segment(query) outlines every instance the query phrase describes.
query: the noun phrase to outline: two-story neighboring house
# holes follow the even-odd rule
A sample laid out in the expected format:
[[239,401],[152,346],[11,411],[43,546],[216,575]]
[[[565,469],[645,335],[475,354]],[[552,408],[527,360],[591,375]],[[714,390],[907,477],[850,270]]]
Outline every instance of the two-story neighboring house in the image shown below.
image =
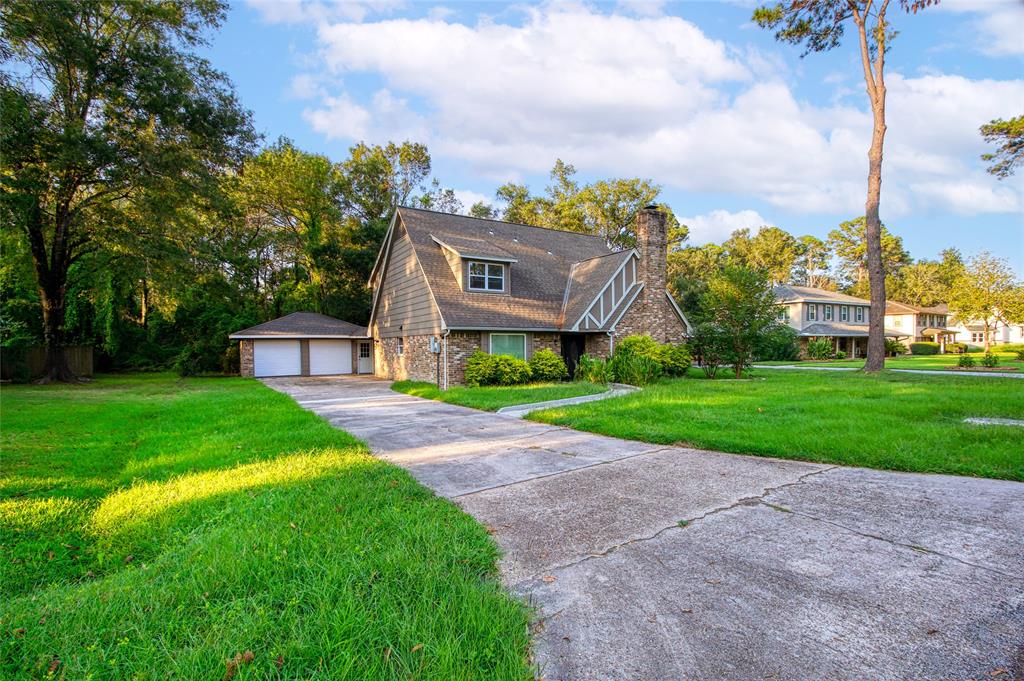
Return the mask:
[[[815,338],[828,338],[833,342],[835,350],[845,352],[850,359],[866,356],[870,306],[870,301],[837,292],[809,287],[790,285],[777,285],[773,291],[779,304],[779,319],[797,331],[801,348],[805,347],[808,340]],[[900,333],[886,328],[885,336],[898,337]]]
[[689,324],[666,288],[667,230],[664,213],[652,205],[637,213],[637,248],[613,251],[602,237],[403,207],[397,209],[369,281],[374,293],[368,331],[374,342],[374,373],[381,378],[426,380],[445,386],[462,383],[467,358],[476,350],[528,359],[537,349],[548,348],[563,356],[571,373],[580,355],[605,357],[613,351],[616,339],[635,334],[648,334],[660,342],[680,342],[689,334]]
[[956,330],[948,327],[949,319],[948,308],[945,304],[931,307],[916,306],[892,301],[886,303],[885,327],[901,334],[899,338],[906,345],[915,342],[926,341],[940,343],[940,351],[945,352],[945,343],[954,341]]

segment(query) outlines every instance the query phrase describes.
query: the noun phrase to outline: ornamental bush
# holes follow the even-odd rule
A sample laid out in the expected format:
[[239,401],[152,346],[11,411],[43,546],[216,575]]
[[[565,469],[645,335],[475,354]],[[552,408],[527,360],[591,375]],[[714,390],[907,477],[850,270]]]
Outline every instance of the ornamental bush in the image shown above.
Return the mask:
[[476,350],[467,361],[464,379],[467,386],[472,387],[495,385],[506,386],[524,384],[530,381],[531,375],[530,368],[526,361],[517,358],[510,355],[492,355]]
[[608,364],[605,360],[584,354],[578,359],[574,379],[581,381],[585,381],[597,384],[605,384],[612,380],[609,371]]
[[898,340],[890,338],[885,338],[885,351],[887,356],[900,356],[906,352],[906,347]]
[[831,340],[827,338],[815,338],[808,341],[805,350],[806,355],[810,359],[817,360],[828,359],[832,357],[833,351],[833,344]]
[[847,357],[847,353],[844,351],[839,350],[835,354],[835,359],[840,360],[845,360]]
[[568,378],[568,371],[564,359],[549,349],[542,349],[533,353],[528,363],[533,381],[560,381]]
[[940,349],[940,344],[933,342],[915,342],[910,344],[910,351],[912,355],[935,355],[939,353]]
[[488,354],[478,349],[468,358],[464,375],[464,379],[467,386],[474,387],[492,384],[494,363],[492,358],[496,357]]
[[970,355],[966,354],[962,354],[958,359],[957,366],[963,368],[971,368],[975,366],[975,362],[974,358]]
[[989,351],[984,354],[981,360],[981,364],[985,367],[992,368],[997,366],[998,362],[998,357]]
[[797,332],[789,326],[779,324],[777,328],[760,336],[755,351],[755,358],[760,361],[793,361],[798,360],[800,351]]
[[661,347],[650,335],[631,335],[615,343],[614,354],[644,356],[661,364]]
[[964,343],[953,342],[945,344],[945,349],[947,353],[958,354],[963,354],[967,349],[967,345]]
[[692,357],[689,347],[684,343],[677,344],[666,344],[661,346],[659,354],[662,371],[666,376],[681,376],[685,375],[692,362]]
[[646,356],[616,352],[608,362],[609,373],[615,381],[641,387],[649,384],[658,379],[662,373],[662,368],[659,362]]

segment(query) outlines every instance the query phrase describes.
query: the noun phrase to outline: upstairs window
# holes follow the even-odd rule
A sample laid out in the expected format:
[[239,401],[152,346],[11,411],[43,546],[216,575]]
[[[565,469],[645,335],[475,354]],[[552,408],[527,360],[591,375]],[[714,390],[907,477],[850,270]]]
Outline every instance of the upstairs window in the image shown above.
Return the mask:
[[817,305],[811,304],[807,306],[808,321],[816,321],[817,317]]
[[783,322],[789,322],[789,310],[788,306],[779,306],[777,316],[778,321]]
[[824,317],[825,321],[832,321],[833,317],[833,305],[826,305],[824,308]]
[[860,323],[864,323],[864,307],[856,307],[856,322]]
[[496,264],[477,262],[469,262],[469,290],[481,291],[500,292],[505,290],[505,285],[504,266],[500,264]]
[[849,306],[840,306],[840,322],[849,322]]

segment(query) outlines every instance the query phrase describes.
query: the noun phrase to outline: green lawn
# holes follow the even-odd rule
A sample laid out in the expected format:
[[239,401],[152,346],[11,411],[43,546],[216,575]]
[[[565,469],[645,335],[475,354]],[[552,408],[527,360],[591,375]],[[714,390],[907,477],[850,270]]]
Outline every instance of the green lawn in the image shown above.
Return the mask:
[[[930,370],[943,369],[957,365],[959,355],[953,354],[907,356],[891,357],[886,359],[886,367],[893,369],[917,369]],[[862,358],[853,360],[813,361],[768,361],[755,363],[768,366],[775,365],[791,365],[807,367],[815,367],[819,366],[863,368],[865,360]],[[1009,353],[994,351],[999,361],[998,368],[1006,369],[1015,367],[1018,372],[1024,372],[1024,363],[1016,359],[1015,353]],[[968,353],[975,361],[976,367],[980,367],[984,353]]]
[[584,382],[560,383],[542,383],[508,387],[494,386],[473,388],[453,387],[446,391],[439,390],[433,383],[411,381],[399,381],[392,385],[392,390],[420,397],[442,401],[488,411],[495,411],[501,407],[547,401],[598,393],[605,391],[606,387]]
[[532,679],[527,657],[529,612],[500,588],[496,576],[497,549],[483,528],[446,500],[434,496],[401,469],[369,456],[364,445],[255,381],[240,379],[188,379],[154,375],[103,378],[82,386],[5,386],[2,391],[2,463],[0,488],[0,678],[230,679],[267,679]]
[[807,372],[760,370],[749,380],[711,380],[690,378],[662,381],[634,394],[591,403],[533,412],[528,419],[657,444],[676,444],[723,451],[895,470],[929,472],[1024,480],[1024,428],[1005,426],[978,426],[961,423],[965,416],[982,416],[1024,419],[1024,380],[979,377],[919,375],[885,372],[877,376],[851,372]]

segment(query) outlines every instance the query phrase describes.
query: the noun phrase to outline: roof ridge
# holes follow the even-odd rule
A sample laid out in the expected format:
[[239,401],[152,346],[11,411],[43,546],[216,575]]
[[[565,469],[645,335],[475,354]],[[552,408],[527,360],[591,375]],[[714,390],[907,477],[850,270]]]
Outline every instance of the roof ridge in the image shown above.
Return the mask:
[[510,225],[535,229],[541,229],[558,233],[575,235],[587,237],[593,239],[599,239],[607,243],[603,237],[582,232],[578,232],[551,227],[542,226],[496,219],[479,217],[455,213],[450,213],[411,206],[398,206],[396,212],[402,210],[410,210],[466,219]]
[[635,249],[624,249],[594,256],[580,260],[572,261],[573,266],[601,258],[615,255],[619,255],[623,253],[627,253]]

